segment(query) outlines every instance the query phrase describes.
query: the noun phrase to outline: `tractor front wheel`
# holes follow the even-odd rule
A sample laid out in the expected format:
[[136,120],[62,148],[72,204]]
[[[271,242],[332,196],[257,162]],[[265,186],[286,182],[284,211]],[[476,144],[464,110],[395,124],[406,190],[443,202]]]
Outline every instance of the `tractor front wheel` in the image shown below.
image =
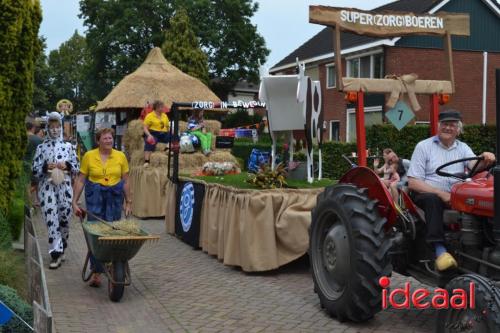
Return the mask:
[[318,294],[321,305],[333,316],[341,321],[348,320],[359,322],[368,320],[381,310],[381,288],[378,283],[380,277],[390,275],[392,271],[391,261],[388,254],[391,243],[384,230],[385,219],[379,215],[377,201],[369,198],[367,194],[367,189],[360,189],[350,184],[339,184],[327,188],[317,197],[317,205],[312,212],[312,221],[310,231],[310,256],[315,290]]
[[487,333],[500,332],[500,290],[488,279],[476,274],[466,274],[453,279],[445,286],[451,298],[454,289],[464,289],[467,293],[470,289],[470,283],[474,283],[474,292],[475,304],[474,308],[470,308],[470,295],[467,295],[467,303],[464,309],[455,309],[450,306],[446,309],[440,310],[439,311],[436,323],[436,332],[462,332]]

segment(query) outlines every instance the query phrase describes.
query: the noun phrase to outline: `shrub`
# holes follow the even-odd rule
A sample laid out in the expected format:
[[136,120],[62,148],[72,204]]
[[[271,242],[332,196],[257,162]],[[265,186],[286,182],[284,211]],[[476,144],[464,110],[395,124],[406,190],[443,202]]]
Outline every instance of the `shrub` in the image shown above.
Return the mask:
[[[417,143],[422,140],[430,136],[429,126],[425,125],[419,125],[407,126],[399,132],[394,126],[385,124],[386,125],[374,125],[367,128],[367,148],[374,152],[378,149],[380,156],[383,148],[392,148],[400,157],[410,159],[414,149]],[[495,152],[496,132],[495,126],[487,125],[488,126],[478,125],[465,125],[464,132],[458,139],[467,143],[477,155],[485,151]]]
[[228,114],[223,121],[222,128],[233,128],[238,127],[258,124],[262,122],[262,117],[256,114],[250,116],[246,110],[237,110],[236,112]]
[[8,221],[0,209],[0,250],[3,249],[10,249],[12,245],[12,235],[10,231],[10,226]]
[[12,201],[7,218],[9,222],[12,239],[16,240],[19,239],[21,232],[24,220],[24,207],[25,203],[24,199],[18,198],[14,198]]
[[[9,287],[4,285],[0,285],[0,299],[11,309],[28,323],[32,326],[33,322],[33,314],[32,309],[23,299],[19,297],[15,290]],[[3,333],[15,333],[32,332],[27,326],[14,316],[5,325],[1,327]]]
[[10,287],[15,289],[23,297],[27,297],[26,292],[27,285],[25,268],[22,254],[21,254],[10,249],[6,249],[4,250],[0,250],[0,285],[6,285]]

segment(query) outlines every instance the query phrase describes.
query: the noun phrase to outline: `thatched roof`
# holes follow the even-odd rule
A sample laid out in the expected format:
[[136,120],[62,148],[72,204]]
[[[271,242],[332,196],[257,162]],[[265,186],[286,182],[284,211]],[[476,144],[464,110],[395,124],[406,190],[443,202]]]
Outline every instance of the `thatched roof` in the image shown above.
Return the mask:
[[99,102],[96,111],[104,111],[113,109],[128,108],[143,108],[149,100],[150,104],[155,100],[162,100],[168,108],[174,102],[212,101],[217,102],[221,101],[208,87],[199,80],[184,73],[167,61],[158,47],[154,47],[149,53],[143,64],[135,71],[124,78],[108,95],[105,99]]

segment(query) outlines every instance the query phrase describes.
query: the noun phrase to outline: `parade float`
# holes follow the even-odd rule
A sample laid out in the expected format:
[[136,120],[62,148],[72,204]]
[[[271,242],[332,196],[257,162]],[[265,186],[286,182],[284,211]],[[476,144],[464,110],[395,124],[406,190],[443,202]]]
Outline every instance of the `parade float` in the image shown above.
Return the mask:
[[[308,230],[310,223],[310,212],[316,203],[316,197],[324,188],[316,182],[317,187],[307,188],[287,188],[271,184],[268,189],[245,189],[235,183],[229,186],[182,176],[183,170],[181,166],[182,154],[179,154],[178,143],[171,142],[168,166],[166,224],[168,233],[176,235],[189,244],[215,256],[225,264],[240,267],[245,271],[265,271],[278,268],[304,255],[307,251],[309,244]],[[281,185],[279,166],[275,164],[277,136],[281,134],[286,136],[293,148],[293,131],[306,129],[307,155],[307,184],[313,183],[314,173],[312,153],[313,142],[321,148],[322,122],[321,88],[319,82],[314,82],[304,74],[304,65],[300,64],[301,71],[296,75],[273,77],[264,74],[261,78],[260,98],[267,111],[269,130],[272,140],[272,151],[268,175],[279,180]],[[176,138],[180,126],[176,125],[183,108],[196,108],[199,103],[176,102],[172,104],[171,112],[174,123],[172,135]],[[225,108],[232,107],[226,103],[213,103],[213,107]],[[318,179],[321,179],[321,153],[319,159]],[[257,178],[264,175],[254,175],[253,184],[259,183]],[[289,162],[293,162],[293,149],[289,155]]]

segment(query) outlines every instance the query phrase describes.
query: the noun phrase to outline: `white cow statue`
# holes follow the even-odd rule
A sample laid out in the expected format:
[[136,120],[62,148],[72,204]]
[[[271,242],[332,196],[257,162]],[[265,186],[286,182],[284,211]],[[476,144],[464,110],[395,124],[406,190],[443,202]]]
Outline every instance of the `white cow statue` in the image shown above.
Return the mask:
[[290,161],[293,161],[293,130],[305,130],[306,141],[307,145],[307,178],[309,183],[313,182],[314,175],[313,160],[313,144],[318,144],[319,150],[319,156],[318,179],[322,179],[322,164],[321,149],[323,129],[323,123],[321,89],[320,81],[312,81],[309,77],[305,75],[305,65],[297,62],[299,70],[299,75],[281,75],[271,76],[261,70],[261,83],[259,91],[259,99],[266,104],[268,113],[268,124],[271,137],[273,142],[272,147],[272,168],[275,169],[276,141],[276,137],[279,131],[287,134],[289,139],[290,155]]

